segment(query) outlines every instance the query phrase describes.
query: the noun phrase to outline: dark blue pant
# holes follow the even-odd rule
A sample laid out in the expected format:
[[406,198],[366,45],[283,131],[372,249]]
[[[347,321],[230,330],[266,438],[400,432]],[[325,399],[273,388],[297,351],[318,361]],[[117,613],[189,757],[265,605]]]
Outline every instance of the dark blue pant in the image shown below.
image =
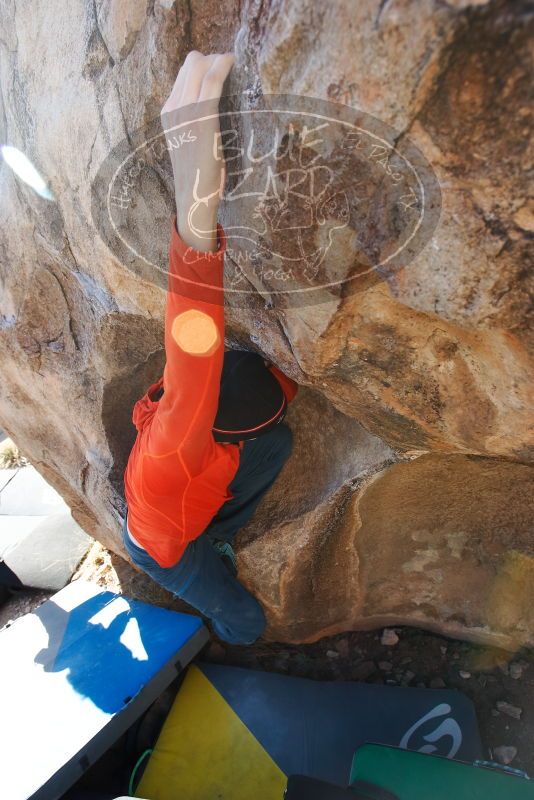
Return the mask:
[[241,452],[239,468],[229,487],[234,497],[223,505],[202,534],[189,544],[178,563],[168,568],[161,567],[148,553],[135,545],[126,533],[126,519],[124,527],[124,544],[133,562],[157,582],[209,618],[215,632],[221,639],[234,644],[251,644],[262,634],[266,622],[262,606],[229,572],[212,546],[212,540],[232,541],[236,533],[251,517],[263,496],[273,483],[290,453],[292,446],[292,431],[283,422],[269,432],[253,440],[247,440]]

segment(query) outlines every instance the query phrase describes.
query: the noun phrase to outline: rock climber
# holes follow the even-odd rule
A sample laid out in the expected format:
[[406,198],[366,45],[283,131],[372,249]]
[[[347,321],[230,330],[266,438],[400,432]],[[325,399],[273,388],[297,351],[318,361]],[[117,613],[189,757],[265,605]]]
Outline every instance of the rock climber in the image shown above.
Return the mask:
[[[172,217],[165,319],[165,366],[163,375],[134,406],[132,418],[138,432],[124,475],[127,510],[123,530],[124,544],[134,563],[157,582],[206,616],[219,637],[229,643],[252,644],[264,631],[267,619],[259,602],[237,579],[236,561],[232,543],[237,531],[250,519],[266,491],[271,487],[292,449],[292,431],[283,421],[288,405],[297,393],[297,384],[255,352],[225,350],[223,270],[226,236],[221,224],[217,222],[217,210],[225,178],[225,164],[212,145],[220,134],[219,105],[223,84],[235,61],[232,53],[204,55],[192,50],[186,57],[161,115],[173,169],[177,211]],[[202,110],[203,122],[189,126],[187,136],[171,138],[170,130],[176,126],[184,107],[193,119],[192,104]]]

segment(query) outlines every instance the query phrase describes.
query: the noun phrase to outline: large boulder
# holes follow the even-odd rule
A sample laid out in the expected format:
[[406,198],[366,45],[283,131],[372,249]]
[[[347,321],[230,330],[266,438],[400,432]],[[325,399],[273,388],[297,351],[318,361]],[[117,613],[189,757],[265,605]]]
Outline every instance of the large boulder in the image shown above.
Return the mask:
[[[327,9],[312,0],[234,0],[221,9],[193,2],[110,0],[36,3],[30,11],[10,0],[1,9],[0,139],[24,152],[48,181],[55,200],[44,200],[0,162],[0,355],[0,423],[72,508],[79,524],[110,548],[121,554],[120,527],[124,512],[122,474],[135,433],[131,420],[132,405],[163,369],[162,322],[165,296],[162,284],[122,259],[102,236],[92,190],[103,163],[117,144],[135,142],[135,132],[155,122],[185,54],[194,47],[204,52],[236,50],[237,60],[227,88],[252,108],[262,94],[287,93],[360,108],[395,131],[395,142],[413,141],[432,166],[441,187],[441,217],[426,246],[394,270],[368,275],[355,292],[335,292],[325,303],[271,305],[253,285],[244,302],[227,302],[227,344],[263,352],[303,386],[288,419],[296,434],[296,448],[283,473],[240,538],[241,577],[267,606],[271,637],[303,642],[342,629],[411,622],[440,631],[510,646],[534,640],[531,597],[532,543],[527,517],[534,458],[531,402],[534,380],[527,246],[534,224],[528,193],[529,3],[473,0],[337,3]],[[164,257],[169,238],[172,182],[163,173],[156,192],[152,181],[140,201],[153,245]],[[347,257],[347,237],[331,248],[330,260],[343,265]],[[221,208],[223,225],[232,220],[227,208]]]
[[[288,418],[295,433],[294,451],[254,518],[239,534],[239,566],[241,579],[256,592],[269,612],[269,636],[282,641],[301,642],[355,628],[371,628],[394,624],[413,624],[453,636],[465,637],[512,650],[531,639],[534,628],[534,470],[528,465],[477,456],[430,454],[395,462],[392,452],[357,424],[306,390],[300,393]],[[307,500],[303,500],[302,486],[311,488]]]

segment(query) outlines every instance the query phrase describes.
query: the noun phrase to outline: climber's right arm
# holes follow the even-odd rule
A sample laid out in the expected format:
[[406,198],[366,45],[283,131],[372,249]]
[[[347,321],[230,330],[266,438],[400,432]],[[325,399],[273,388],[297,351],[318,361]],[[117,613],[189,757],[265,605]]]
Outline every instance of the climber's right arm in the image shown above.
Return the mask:
[[[171,453],[177,453],[183,470],[189,476],[200,474],[213,457],[215,445],[212,430],[217,411],[224,350],[224,314],[223,269],[226,239],[221,225],[217,223],[217,211],[225,163],[213,158],[213,142],[219,129],[218,114],[205,125],[185,126],[187,134],[183,145],[171,153],[176,189],[177,214],[172,218],[169,254],[169,272],[165,319],[165,340],[166,362],[163,379],[164,392],[151,425],[148,446],[150,455],[160,459]],[[204,97],[217,109],[224,80],[233,62],[233,55],[203,56],[195,51],[188,55],[162,113],[169,138],[169,122],[205,115]],[[196,196],[200,190],[207,199],[207,203],[198,205]],[[187,116],[182,112],[187,105]]]

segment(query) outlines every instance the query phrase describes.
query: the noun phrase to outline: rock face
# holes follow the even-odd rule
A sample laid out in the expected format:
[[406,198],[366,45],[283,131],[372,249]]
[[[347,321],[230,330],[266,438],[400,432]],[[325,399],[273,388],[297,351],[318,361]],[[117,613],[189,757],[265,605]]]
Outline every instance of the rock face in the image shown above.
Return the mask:
[[[255,590],[270,613],[270,635],[277,640],[306,641],[346,629],[379,627],[398,623],[415,624],[454,636],[464,636],[510,649],[531,638],[534,627],[534,568],[532,534],[534,475],[531,466],[475,456],[430,454],[392,464],[392,453],[345,415],[319,405],[311,393],[301,391],[288,419],[296,434],[294,450],[260,512],[240,535],[239,568],[244,583]],[[316,506],[302,505],[301,485],[313,486]],[[336,467],[342,454],[356,479],[344,476]],[[343,442],[344,453],[330,444],[333,439]]]
[[[526,193],[532,154],[529,148],[529,3],[472,0],[339,3],[327,9],[312,0],[249,0],[220,7],[169,0],[141,3],[124,0],[37,4],[30,12],[9,0],[1,6],[0,139],[23,151],[49,181],[56,201],[44,200],[0,163],[0,350],[1,356],[0,423],[73,509],[79,524],[109,547],[121,553],[122,474],[135,431],[130,418],[133,403],[162,372],[163,290],[128,268],[101,240],[92,218],[91,185],[113,146],[156,118],[188,50],[237,52],[229,89],[251,105],[262,92],[304,95],[364,109],[416,144],[431,164],[441,185],[441,218],[429,244],[406,265],[321,305],[269,308],[259,293],[227,306],[228,344],[263,352],[303,386],[289,416],[296,442],[294,453],[250,524],[240,533],[239,574],[267,607],[272,637],[296,642],[347,629],[408,622],[508,647],[534,642],[532,493],[534,367],[527,248],[534,226],[533,206]],[[167,220],[153,225],[153,238],[165,250],[169,229]]]

